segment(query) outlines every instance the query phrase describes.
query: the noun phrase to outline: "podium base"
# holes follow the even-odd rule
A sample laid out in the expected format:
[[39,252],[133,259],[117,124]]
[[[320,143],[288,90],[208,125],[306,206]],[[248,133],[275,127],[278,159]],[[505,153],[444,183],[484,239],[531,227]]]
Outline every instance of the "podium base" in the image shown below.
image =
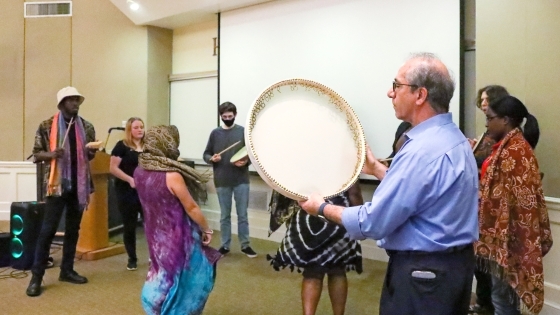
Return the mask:
[[78,247],[76,253],[76,257],[84,260],[89,261],[96,260],[112,256],[120,254],[125,253],[125,248],[123,244],[109,243],[107,247],[95,250],[89,251],[83,249]]

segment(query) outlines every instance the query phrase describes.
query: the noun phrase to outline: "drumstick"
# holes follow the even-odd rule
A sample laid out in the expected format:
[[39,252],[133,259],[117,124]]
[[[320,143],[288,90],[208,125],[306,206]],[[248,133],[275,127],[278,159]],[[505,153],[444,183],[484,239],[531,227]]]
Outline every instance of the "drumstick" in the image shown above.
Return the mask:
[[473,148],[473,150],[471,151],[475,152],[478,146],[482,141],[482,139],[484,135],[484,133],[482,134],[481,135]]
[[64,137],[63,140],[61,147],[63,148],[69,132],[71,128],[70,128],[73,122],[74,117],[72,117],[69,123]]
[[388,158],[384,159],[379,159],[378,161],[383,163],[384,162],[388,162],[392,161],[393,158]]
[[242,141],[238,141],[236,142],[230,146],[218,153],[216,154],[219,155],[220,155],[224,153],[232,148],[241,142]]

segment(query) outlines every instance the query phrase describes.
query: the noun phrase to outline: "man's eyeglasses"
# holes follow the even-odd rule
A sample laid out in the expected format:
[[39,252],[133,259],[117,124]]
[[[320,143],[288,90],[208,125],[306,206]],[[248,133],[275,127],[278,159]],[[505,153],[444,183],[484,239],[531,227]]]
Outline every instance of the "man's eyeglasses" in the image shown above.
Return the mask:
[[495,118],[499,117],[497,115],[495,116],[486,116],[486,122],[489,122]]
[[392,85],[392,89],[394,93],[396,89],[397,88],[401,86],[408,86],[416,88],[420,87],[418,85],[410,84],[399,83],[395,81],[393,81]]

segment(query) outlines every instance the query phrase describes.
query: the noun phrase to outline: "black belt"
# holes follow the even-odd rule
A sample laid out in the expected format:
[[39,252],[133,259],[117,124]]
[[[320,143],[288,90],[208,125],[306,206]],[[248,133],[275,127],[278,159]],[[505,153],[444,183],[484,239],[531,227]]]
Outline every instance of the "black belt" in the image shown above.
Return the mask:
[[387,254],[390,255],[420,255],[441,254],[456,253],[461,252],[467,250],[472,250],[473,248],[473,244],[471,243],[472,244],[468,244],[451,247],[441,251],[428,251],[406,250],[386,250]]

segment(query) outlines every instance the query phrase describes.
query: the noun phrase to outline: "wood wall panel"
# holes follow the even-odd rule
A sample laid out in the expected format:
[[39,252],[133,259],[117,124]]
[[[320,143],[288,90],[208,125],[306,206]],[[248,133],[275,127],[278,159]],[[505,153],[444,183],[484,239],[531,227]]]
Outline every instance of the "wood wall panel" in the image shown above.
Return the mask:
[[106,140],[108,127],[120,127],[122,121],[134,116],[146,118],[147,106],[147,51],[148,47],[146,27],[135,25],[109,1],[73,0],[73,11],[74,9],[72,36],[72,82],[82,92],[86,99],[80,112],[83,117],[93,123],[96,130],[97,139]]
[[25,19],[25,72],[24,89],[25,101],[24,108],[25,112],[24,145],[24,151],[26,155],[31,154],[36,130],[41,121],[47,119],[57,112],[57,101],[56,94],[62,88],[71,84],[71,17],[45,17],[43,18],[31,18]]
[[[560,138],[557,131],[560,118],[560,91],[557,87],[560,76],[560,60],[558,56],[560,49],[560,20],[557,15],[560,10],[560,1],[540,0],[533,1],[519,0],[496,0],[494,1],[478,1],[476,9],[477,30],[476,61],[477,84],[479,88],[489,84],[499,84],[505,86],[511,94],[523,101],[530,111],[539,121],[541,135],[536,151],[540,169],[545,174],[543,184],[545,196],[560,198],[560,174],[557,160],[560,153]],[[477,115],[477,127],[479,131],[484,129],[484,115]]]
[[[121,126],[121,122],[132,116],[143,117],[149,126],[152,119],[158,124],[168,122],[168,87],[167,76],[171,71],[171,53],[172,31],[154,28],[148,41],[148,27],[135,25],[109,1],[73,0],[73,17],[61,17],[23,18],[23,0],[9,0],[0,13],[0,103],[2,110],[0,117],[0,130],[3,147],[10,150],[0,150],[0,160],[21,161],[31,153],[35,133],[39,123],[57,112],[56,92],[64,86],[73,85],[86,97],[79,114],[93,123],[96,128],[98,139],[106,139],[108,127]],[[148,116],[148,93],[155,107]],[[148,86],[149,71],[153,73],[152,86]],[[151,53],[151,65],[147,64]]]
[[23,68],[24,60],[23,56],[24,46],[24,36],[23,1],[12,1],[2,1],[2,10],[0,10],[0,111],[0,133],[3,137],[1,142],[3,148],[0,152],[0,160],[22,160],[24,155],[23,141],[24,133],[23,82]]
[[525,80],[525,99],[523,99],[529,110],[539,120],[541,135],[536,151],[541,171],[545,173],[543,183],[546,196],[560,197],[560,167],[558,161],[560,154],[560,138],[558,134],[558,123],[560,119],[560,64],[560,11],[560,1],[539,0],[541,1],[534,1],[527,5],[527,27],[525,41],[525,59],[527,60]]
[[169,124],[170,120],[169,114],[170,112],[170,107],[169,83],[168,79],[172,72],[172,52],[173,30],[150,26],[147,27],[148,42],[148,74],[147,97],[147,121],[149,125]]

